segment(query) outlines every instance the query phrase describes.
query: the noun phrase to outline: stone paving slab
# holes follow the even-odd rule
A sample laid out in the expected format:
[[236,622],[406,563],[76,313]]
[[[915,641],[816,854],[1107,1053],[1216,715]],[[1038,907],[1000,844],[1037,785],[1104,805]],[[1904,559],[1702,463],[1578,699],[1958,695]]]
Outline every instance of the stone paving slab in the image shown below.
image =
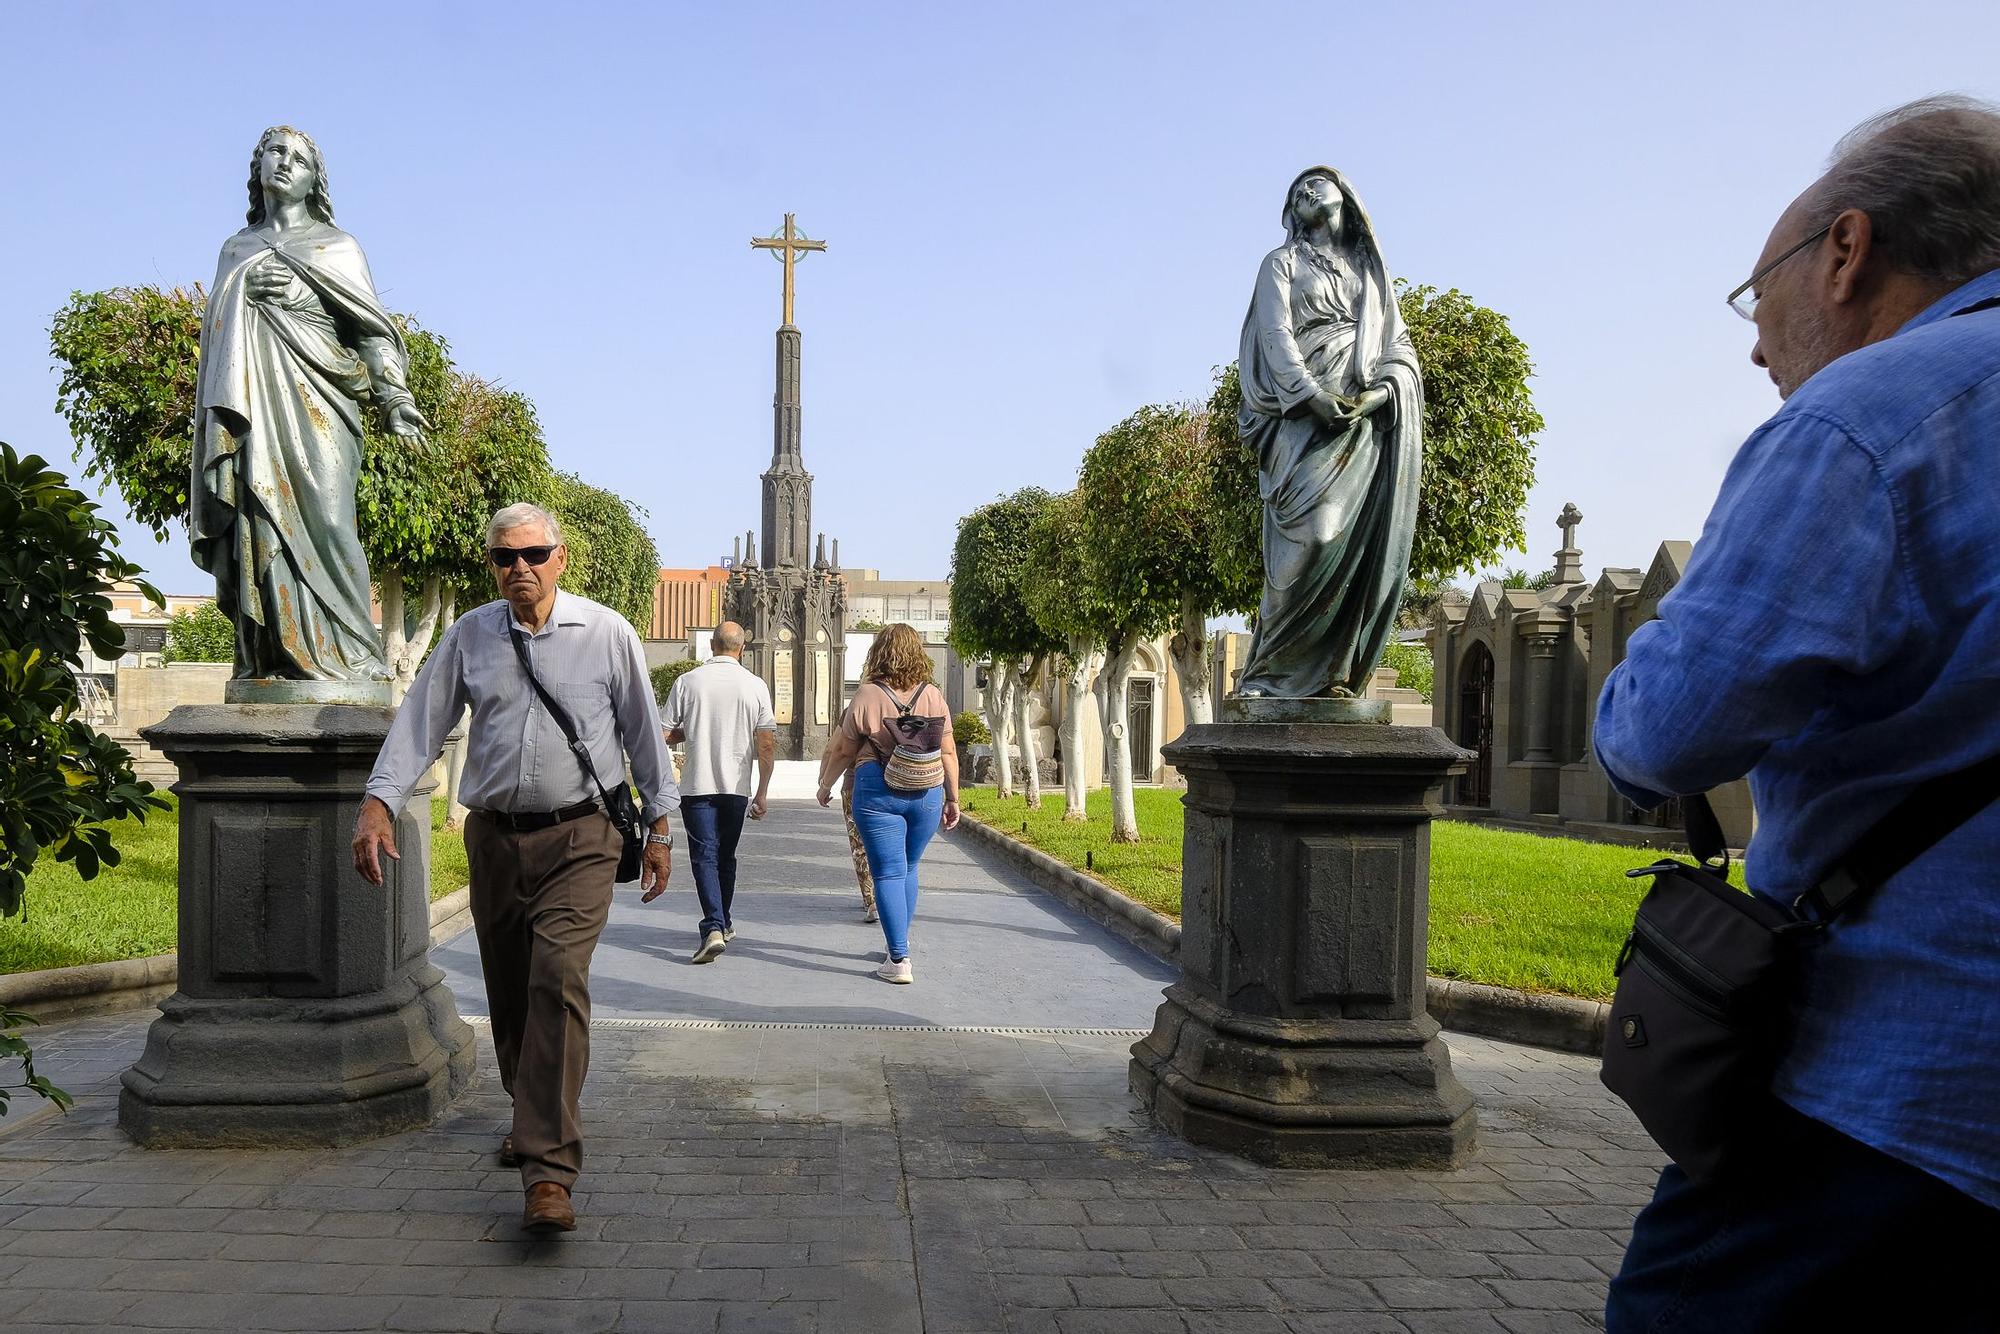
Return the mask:
[[[1143,1123],[1125,1089],[1127,1049],[1152,1016],[1159,966],[955,842],[940,841],[917,987],[891,988],[855,968],[798,969],[802,944],[866,953],[839,932],[865,931],[847,894],[839,822],[811,815],[755,832],[756,909],[739,939],[766,942],[700,969],[645,948],[689,926],[624,903],[595,1021],[578,1232],[551,1240],[521,1234],[519,1178],[492,1161],[509,1116],[482,1024],[477,1082],[444,1121],[426,1130],[335,1151],[142,1151],[116,1131],[116,1074],[137,1057],[151,1013],[75,1021],[39,1033],[38,1065],[81,1096],[74,1114],[0,1137],[0,1329],[606,1331],[934,1331],[938,1334],[1311,1334],[1318,1332],[1545,1334],[1599,1328],[1605,1284],[1662,1159],[1585,1059],[1452,1034],[1454,1066],[1480,1103],[1480,1152],[1452,1173],[1270,1170],[1183,1144]],[[459,991],[466,1012],[481,1010],[477,985]]]

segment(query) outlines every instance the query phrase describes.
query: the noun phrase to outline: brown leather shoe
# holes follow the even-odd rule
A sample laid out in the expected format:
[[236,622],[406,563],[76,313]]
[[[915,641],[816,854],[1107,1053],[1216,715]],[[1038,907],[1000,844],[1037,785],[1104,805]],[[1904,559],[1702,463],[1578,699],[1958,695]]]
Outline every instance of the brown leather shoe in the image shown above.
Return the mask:
[[539,1182],[528,1187],[522,1226],[526,1229],[538,1231],[573,1231],[575,1227],[575,1215],[569,1190],[555,1182]]
[[498,1153],[498,1162],[500,1166],[507,1168],[518,1168],[521,1164],[521,1160],[515,1150],[511,1133],[502,1139]]

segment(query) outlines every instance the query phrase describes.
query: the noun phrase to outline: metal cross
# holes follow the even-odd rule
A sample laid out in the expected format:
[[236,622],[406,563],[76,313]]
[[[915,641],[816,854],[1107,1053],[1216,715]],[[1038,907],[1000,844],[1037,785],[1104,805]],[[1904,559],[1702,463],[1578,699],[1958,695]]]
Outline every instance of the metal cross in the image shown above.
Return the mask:
[[827,250],[825,241],[807,239],[795,226],[795,214],[786,213],[782,230],[767,238],[752,238],[752,247],[771,251],[784,264],[783,301],[783,323],[787,328],[794,325],[794,266],[806,253]]
[[1574,533],[1575,529],[1582,522],[1583,516],[1573,503],[1566,503],[1558,519],[1558,525],[1563,533],[1563,545],[1566,550],[1575,548]]

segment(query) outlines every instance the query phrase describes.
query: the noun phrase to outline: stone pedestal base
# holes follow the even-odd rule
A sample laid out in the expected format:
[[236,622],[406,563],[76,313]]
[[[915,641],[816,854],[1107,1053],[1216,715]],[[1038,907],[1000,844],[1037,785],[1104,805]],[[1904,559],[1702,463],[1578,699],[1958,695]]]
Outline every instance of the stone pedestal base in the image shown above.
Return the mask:
[[143,1056],[122,1078],[120,1125],[136,1142],[153,1147],[266,1147],[340,1145],[420,1127],[440,1115],[472,1078],[473,1041],[438,970],[428,962],[429,786],[421,787],[396,823],[401,862],[388,862],[385,886],[370,886],[352,869],[350,843],[365,783],[392,715],[386,708],[297,704],[181,706],[143,735],[178,766],[180,807],[179,988],[151,1027]]
[[1318,722],[1227,722],[1193,727],[1165,753],[1188,781],[1181,950],[1183,977],[1168,990],[1151,1034],[1133,1047],[1131,1086],[1160,1124],[1186,1138],[1274,1165],[1294,1167],[1450,1167],[1473,1150],[1475,1118],[1471,1096],[1455,1078],[1436,1023],[1424,1012],[1429,830],[1443,780],[1469,758],[1434,729]]

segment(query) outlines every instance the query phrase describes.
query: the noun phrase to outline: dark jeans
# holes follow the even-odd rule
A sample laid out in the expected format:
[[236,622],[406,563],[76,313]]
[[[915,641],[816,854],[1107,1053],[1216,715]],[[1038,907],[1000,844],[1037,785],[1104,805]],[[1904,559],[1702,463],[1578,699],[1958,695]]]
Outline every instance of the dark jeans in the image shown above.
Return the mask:
[[748,797],[735,794],[702,794],[682,796],[680,811],[688,842],[692,872],[702,911],[699,933],[705,938],[709,932],[729,930],[733,920],[731,915],[737,870],[736,852],[747,813]]
[[[1753,1172],[1707,1186],[1694,1184],[1677,1166],[1664,1169],[1652,1202],[1639,1214],[1621,1272],[1612,1283],[1606,1316],[1610,1334],[1691,1334],[1711,1331],[1780,1334],[1790,1331],[1907,1330],[1936,1334],[2000,1330],[2000,1314],[1984,1269],[2000,1255],[2000,1212],[1915,1168],[1785,1107],[1768,1139],[1768,1155]],[[1967,1059],[1984,1059],[1968,1048]]]

